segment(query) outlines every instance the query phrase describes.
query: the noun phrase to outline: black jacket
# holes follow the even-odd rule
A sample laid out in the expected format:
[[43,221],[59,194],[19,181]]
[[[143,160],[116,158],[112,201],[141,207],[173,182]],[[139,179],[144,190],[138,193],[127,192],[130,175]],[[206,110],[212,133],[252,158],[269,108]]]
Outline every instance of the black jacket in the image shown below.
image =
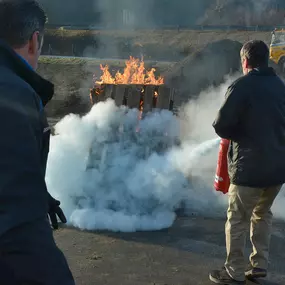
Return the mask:
[[49,149],[50,129],[43,108],[52,97],[54,92],[54,85],[41,77],[29,67],[27,63],[23,60],[7,45],[2,41],[0,41],[0,128],[1,132],[0,147],[0,236],[10,229],[25,223],[31,222],[38,219],[47,217],[49,202],[51,198],[47,191],[45,180],[45,172]]
[[220,137],[231,140],[228,158],[230,179],[232,184],[251,187],[268,187],[283,184],[285,181],[285,86],[282,80],[277,76],[272,68],[254,69],[247,75],[240,78],[230,86],[226,95],[226,99],[218,114],[213,126],[216,132]]

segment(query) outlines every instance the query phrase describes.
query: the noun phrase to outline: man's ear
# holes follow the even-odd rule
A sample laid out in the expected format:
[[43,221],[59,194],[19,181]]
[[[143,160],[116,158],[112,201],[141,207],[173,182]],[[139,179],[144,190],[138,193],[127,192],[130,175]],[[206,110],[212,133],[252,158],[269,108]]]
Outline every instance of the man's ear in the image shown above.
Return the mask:
[[40,45],[39,38],[40,38],[39,33],[37,30],[36,32],[34,32],[29,41],[29,54],[37,54],[38,52],[39,47],[40,49]]
[[246,58],[244,58],[244,64],[245,68],[249,69],[247,68],[249,68],[248,59]]

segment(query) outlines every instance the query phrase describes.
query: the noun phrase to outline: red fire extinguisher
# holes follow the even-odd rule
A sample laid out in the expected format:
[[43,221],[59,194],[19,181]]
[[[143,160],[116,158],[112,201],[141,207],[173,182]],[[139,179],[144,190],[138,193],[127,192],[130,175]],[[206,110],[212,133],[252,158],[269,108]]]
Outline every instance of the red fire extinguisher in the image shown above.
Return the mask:
[[217,191],[222,192],[227,195],[230,184],[230,181],[228,173],[228,162],[227,157],[230,141],[226,139],[221,139],[219,150],[218,160],[215,178],[214,187]]

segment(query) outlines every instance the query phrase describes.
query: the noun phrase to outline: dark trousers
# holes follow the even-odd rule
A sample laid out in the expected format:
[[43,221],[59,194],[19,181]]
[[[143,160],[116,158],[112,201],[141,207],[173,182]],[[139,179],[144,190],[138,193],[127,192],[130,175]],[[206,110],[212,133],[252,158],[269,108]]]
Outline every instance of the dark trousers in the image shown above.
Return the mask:
[[43,219],[32,223],[23,225],[8,232],[4,235],[0,237],[0,285],[76,285],[66,260],[63,254],[58,248],[55,243],[49,223],[47,219]]

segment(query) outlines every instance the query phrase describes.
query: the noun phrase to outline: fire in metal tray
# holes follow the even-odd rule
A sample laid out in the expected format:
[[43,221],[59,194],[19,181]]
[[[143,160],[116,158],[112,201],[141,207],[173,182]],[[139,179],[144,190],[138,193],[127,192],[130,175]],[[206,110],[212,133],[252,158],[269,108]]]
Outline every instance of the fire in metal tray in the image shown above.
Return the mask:
[[112,98],[118,106],[124,105],[130,108],[138,108],[143,114],[151,111],[154,109],[166,109],[171,110],[173,109],[174,95],[174,90],[165,86],[163,77],[156,77],[154,68],[151,68],[148,72],[145,68],[144,61],[130,57],[130,59],[126,61],[126,66],[123,73],[117,72],[113,77],[109,70],[109,66],[101,66],[102,74],[100,81],[94,80],[94,88],[91,90],[90,95],[91,103],[94,104]]

